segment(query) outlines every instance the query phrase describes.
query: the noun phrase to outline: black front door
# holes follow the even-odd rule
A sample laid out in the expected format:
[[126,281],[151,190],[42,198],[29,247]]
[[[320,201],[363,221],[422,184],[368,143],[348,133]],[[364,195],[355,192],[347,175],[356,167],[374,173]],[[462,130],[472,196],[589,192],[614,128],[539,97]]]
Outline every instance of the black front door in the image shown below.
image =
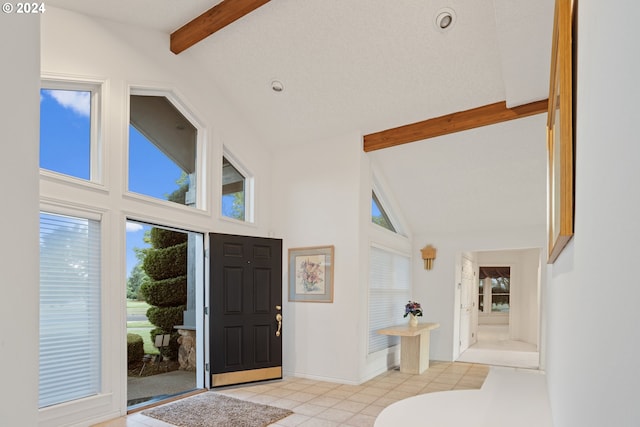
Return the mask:
[[210,349],[211,383],[213,387],[282,377],[282,240],[221,234],[210,234],[210,259]]

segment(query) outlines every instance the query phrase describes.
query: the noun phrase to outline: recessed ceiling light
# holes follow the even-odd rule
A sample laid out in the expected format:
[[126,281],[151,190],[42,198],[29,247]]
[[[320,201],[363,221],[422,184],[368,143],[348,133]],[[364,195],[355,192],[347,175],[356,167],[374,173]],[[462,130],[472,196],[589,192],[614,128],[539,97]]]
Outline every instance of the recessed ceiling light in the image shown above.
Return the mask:
[[448,8],[444,8],[439,10],[436,14],[435,23],[436,28],[440,31],[448,30],[454,26],[456,16],[455,13],[452,9]]
[[279,93],[284,91],[284,86],[282,82],[278,80],[273,80],[271,83],[271,87],[273,91]]

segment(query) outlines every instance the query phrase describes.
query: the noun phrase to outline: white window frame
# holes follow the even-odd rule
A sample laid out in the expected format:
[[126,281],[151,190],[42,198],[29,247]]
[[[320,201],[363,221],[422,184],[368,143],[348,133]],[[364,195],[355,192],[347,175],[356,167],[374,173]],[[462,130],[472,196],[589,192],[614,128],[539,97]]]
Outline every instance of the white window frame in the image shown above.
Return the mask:
[[65,79],[58,77],[51,77],[43,76],[41,80],[41,90],[61,90],[91,92],[90,135],[90,179],[87,180],[51,170],[39,168],[41,176],[74,183],[83,183],[96,184],[102,187],[104,183],[104,162],[103,131],[102,127],[104,110],[103,105],[103,98],[104,82],[99,80],[89,80]]
[[[90,396],[38,409],[40,423],[44,425],[55,425],[75,418],[75,414],[69,414],[68,407],[72,404],[78,411],[87,410],[91,411],[112,404],[111,381],[109,377],[109,372],[105,367],[105,361],[112,357],[108,339],[109,331],[105,330],[95,332],[100,334],[100,389],[97,395]],[[108,220],[103,211],[95,209],[81,207],[64,203],[46,202],[40,202],[40,212],[55,214],[92,220],[99,222],[100,236],[100,304],[101,310],[100,325],[101,329],[112,322],[107,305],[110,299],[108,287],[104,284],[109,282],[107,265],[108,259],[108,251],[106,234],[108,229]]]
[[245,179],[245,220],[240,220],[226,216],[222,214],[222,185],[223,179],[222,162],[223,160],[221,156],[218,164],[220,168],[219,179],[220,184],[217,189],[218,215],[219,219],[244,224],[255,224],[255,218],[254,202],[255,198],[255,177],[238,159],[226,146],[223,149],[222,156],[228,160],[233,166]]

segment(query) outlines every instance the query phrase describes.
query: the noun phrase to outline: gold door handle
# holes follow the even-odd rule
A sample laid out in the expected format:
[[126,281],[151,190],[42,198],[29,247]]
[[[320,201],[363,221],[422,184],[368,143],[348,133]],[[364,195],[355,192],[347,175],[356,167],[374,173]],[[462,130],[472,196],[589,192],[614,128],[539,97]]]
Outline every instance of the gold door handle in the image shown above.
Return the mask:
[[279,337],[281,335],[282,321],[282,316],[279,312],[277,315],[276,313],[276,320],[278,323],[278,328],[275,334],[275,335]]

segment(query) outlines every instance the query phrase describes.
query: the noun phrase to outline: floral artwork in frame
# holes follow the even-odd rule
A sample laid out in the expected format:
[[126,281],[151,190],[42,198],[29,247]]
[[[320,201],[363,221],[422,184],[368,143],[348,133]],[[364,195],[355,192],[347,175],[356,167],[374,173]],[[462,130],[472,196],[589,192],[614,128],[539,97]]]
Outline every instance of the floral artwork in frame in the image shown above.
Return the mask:
[[334,246],[316,246],[318,247],[295,248],[289,248],[289,301],[318,302],[333,302],[333,268]]

